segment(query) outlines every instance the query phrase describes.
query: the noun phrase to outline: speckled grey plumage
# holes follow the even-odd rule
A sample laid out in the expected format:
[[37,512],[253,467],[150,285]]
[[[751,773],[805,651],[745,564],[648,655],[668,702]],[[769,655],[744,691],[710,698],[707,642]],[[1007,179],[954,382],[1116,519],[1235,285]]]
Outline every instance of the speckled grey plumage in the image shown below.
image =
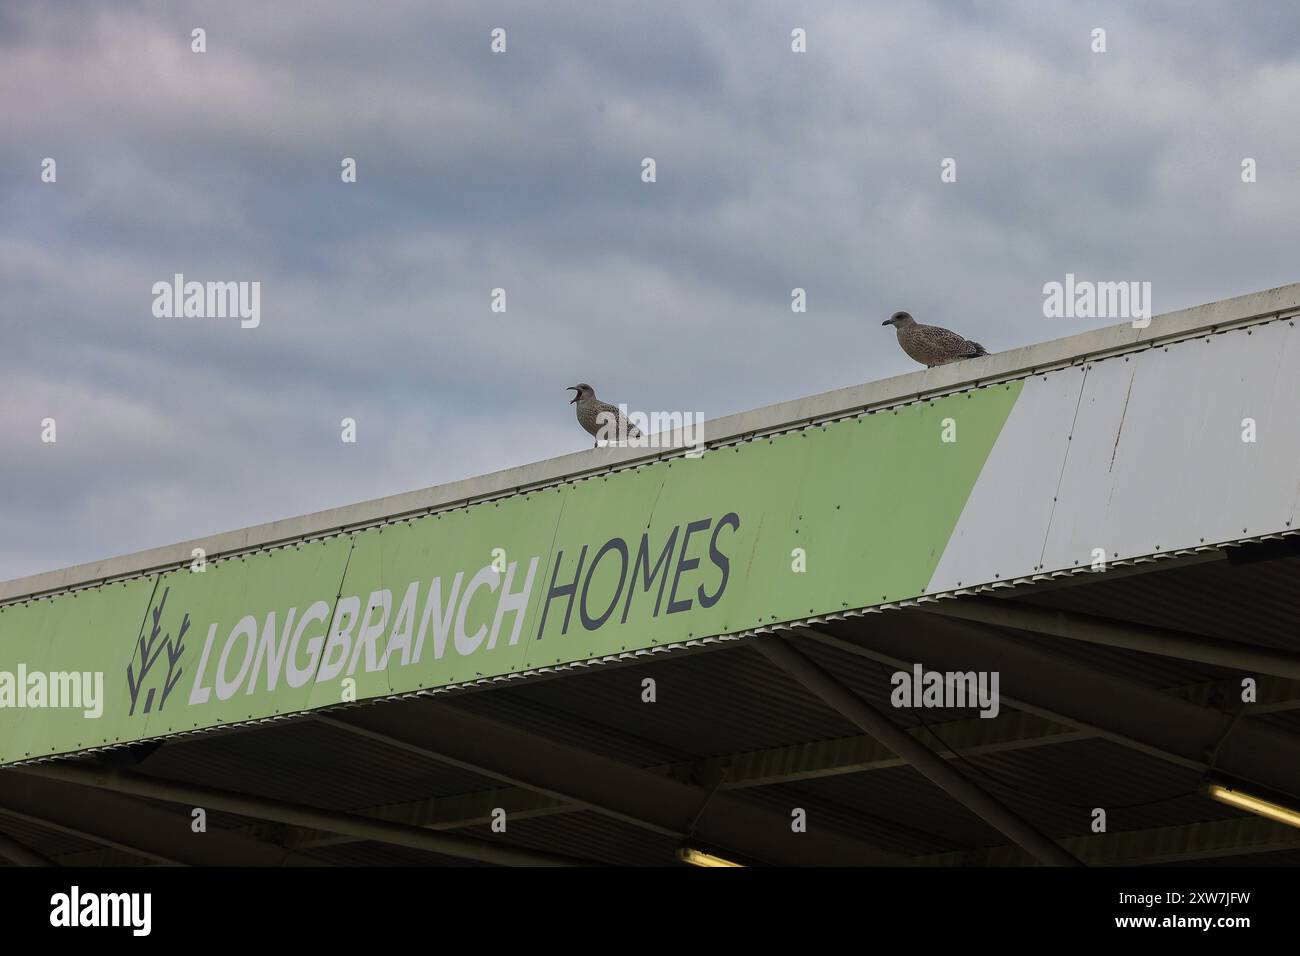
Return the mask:
[[914,360],[930,368],[969,358],[982,356],[988,354],[983,346],[945,328],[917,323],[908,313],[896,313],[889,323],[894,325],[898,342],[905,353]]
[[[578,423],[591,435],[598,440],[602,437],[616,442],[623,437],[639,437],[642,433],[621,414],[618,406],[599,400],[591,386],[583,384],[573,388],[577,391],[575,409]],[[617,422],[616,431],[611,435],[611,424]],[[602,427],[606,431],[602,435]]]

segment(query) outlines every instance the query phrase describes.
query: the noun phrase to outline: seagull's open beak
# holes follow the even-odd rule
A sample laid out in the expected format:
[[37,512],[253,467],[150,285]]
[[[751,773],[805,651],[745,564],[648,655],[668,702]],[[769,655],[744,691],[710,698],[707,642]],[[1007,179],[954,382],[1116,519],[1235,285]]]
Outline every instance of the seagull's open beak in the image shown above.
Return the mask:
[[575,393],[571,400],[568,404],[574,404],[578,399],[579,392],[577,388],[573,386],[569,386],[566,390],[573,390]]

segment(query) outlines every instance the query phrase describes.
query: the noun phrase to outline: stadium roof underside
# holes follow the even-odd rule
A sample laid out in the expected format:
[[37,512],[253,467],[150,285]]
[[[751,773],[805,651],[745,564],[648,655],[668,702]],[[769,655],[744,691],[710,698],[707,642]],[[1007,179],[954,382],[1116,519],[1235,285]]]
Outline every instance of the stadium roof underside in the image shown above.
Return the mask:
[[[1199,788],[1212,779],[1300,804],[1300,547],[1290,531],[1300,505],[1300,286],[1289,286],[1096,332],[761,409],[706,424],[703,457],[663,448],[602,448],[466,481],[0,585],[0,674],[104,674],[101,715],[30,699],[0,709],[0,857],[21,864],[674,864],[682,846],[753,864],[1287,864],[1300,862],[1300,830],[1209,799]],[[997,676],[997,702],[898,706],[898,677],[922,671]],[[206,810],[206,835],[192,832],[194,807]]]

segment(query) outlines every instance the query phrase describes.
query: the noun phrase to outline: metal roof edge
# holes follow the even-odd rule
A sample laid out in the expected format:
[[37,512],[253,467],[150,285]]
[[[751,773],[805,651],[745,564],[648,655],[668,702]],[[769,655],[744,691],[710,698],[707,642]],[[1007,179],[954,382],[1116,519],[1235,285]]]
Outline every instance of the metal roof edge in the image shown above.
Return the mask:
[[[723,444],[885,406],[1015,378],[1107,354],[1134,350],[1300,311],[1300,282],[1151,317],[1150,325],[1140,328],[1124,323],[932,369],[926,369],[762,407],[705,422],[702,430],[708,445]],[[305,538],[319,537],[531,490],[652,461],[685,455],[682,446],[670,449],[606,447],[586,450],[443,484],[37,574],[0,583],[0,604],[186,565],[200,547],[207,558],[265,548]]]

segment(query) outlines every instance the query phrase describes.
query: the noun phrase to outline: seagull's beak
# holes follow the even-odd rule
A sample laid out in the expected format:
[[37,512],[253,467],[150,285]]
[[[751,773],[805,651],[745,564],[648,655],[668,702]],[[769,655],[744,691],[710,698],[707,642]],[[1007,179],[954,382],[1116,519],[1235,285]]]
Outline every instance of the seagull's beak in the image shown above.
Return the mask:
[[565,390],[573,390],[575,393],[571,400],[568,404],[574,404],[578,399],[578,390],[575,386],[570,386]]
[[882,326],[886,326],[891,325],[893,320],[889,319],[882,322]]

